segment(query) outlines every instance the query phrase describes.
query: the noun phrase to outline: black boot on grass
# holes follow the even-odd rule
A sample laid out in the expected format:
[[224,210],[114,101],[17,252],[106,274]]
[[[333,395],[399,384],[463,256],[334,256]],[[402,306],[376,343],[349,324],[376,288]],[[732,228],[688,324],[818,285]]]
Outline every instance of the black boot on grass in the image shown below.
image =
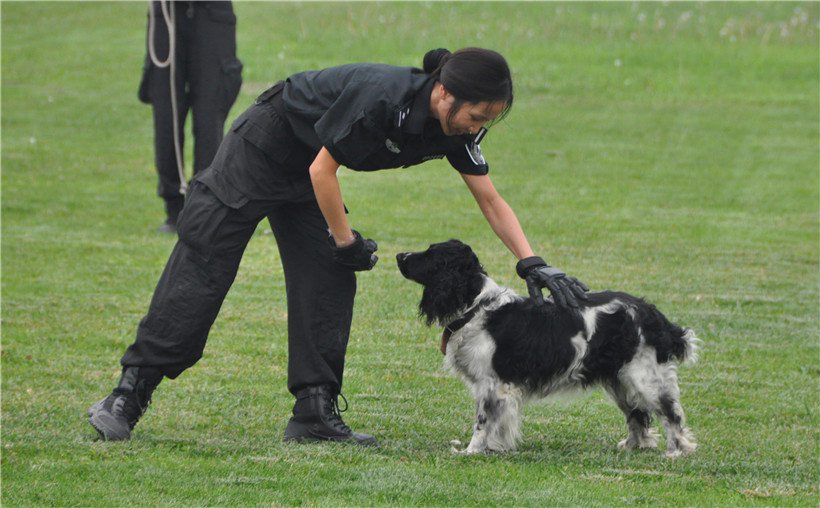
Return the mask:
[[147,408],[150,402],[152,393],[163,377],[159,370],[148,367],[131,367],[125,367],[118,385],[109,396],[91,406],[88,411],[89,422],[97,431],[104,440],[113,441],[128,440],[135,425]]
[[376,439],[372,436],[354,432],[345,424],[341,417],[338,402],[338,393],[325,386],[315,386],[303,389],[297,392],[297,399],[293,410],[293,414],[286,428],[284,436],[284,441],[345,441],[367,446],[378,446]]
[[180,197],[168,198],[165,202],[166,220],[159,226],[158,231],[161,233],[177,235],[177,225],[178,217],[184,205],[184,196],[178,196]]

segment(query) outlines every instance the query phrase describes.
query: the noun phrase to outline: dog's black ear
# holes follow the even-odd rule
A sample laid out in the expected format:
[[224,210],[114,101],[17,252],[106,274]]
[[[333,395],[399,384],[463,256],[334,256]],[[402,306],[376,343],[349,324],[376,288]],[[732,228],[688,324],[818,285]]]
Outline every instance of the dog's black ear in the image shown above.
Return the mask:
[[458,312],[473,302],[482,289],[484,283],[482,275],[485,273],[476,255],[469,246],[457,240],[450,240],[444,244],[443,248],[437,250],[435,254],[435,279],[426,285],[420,305],[420,314],[424,316],[428,325],[438,321],[451,318]]
[[477,256],[470,246],[456,239],[453,239],[449,241],[453,247],[453,251],[455,260],[452,264],[460,271],[466,274],[473,273],[479,273],[486,274]]
[[462,299],[458,297],[459,280],[459,273],[446,269],[436,274],[436,281],[425,286],[419,308],[420,313],[425,319],[426,324],[430,327],[434,322],[441,321],[458,311]]

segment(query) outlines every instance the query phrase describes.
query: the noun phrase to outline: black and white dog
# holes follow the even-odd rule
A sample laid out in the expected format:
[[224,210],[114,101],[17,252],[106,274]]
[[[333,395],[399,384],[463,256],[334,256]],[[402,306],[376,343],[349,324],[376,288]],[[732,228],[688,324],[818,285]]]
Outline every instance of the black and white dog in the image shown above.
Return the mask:
[[542,398],[559,391],[598,384],[603,386],[627,418],[628,435],[618,446],[625,449],[658,447],[658,433],[649,425],[653,413],[661,417],[667,433],[667,457],[675,457],[693,452],[696,447],[693,435],[685,425],[678,384],[676,362],[696,362],[698,340],[693,331],[673,324],[654,306],[639,298],[620,292],[590,293],[577,312],[561,308],[548,299],[546,305],[540,306],[495,283],[486,273],[470,246],[456,240],[430,245],[426,251],[397,254],[398,265],[403,276],[424,286],[419,309],[429,325],[435,323],[444,327],[441,346],[446,365],[464,380],[478,403],[473,438],[463,453],[512,450],[520,436],[522,405],[529,400]]

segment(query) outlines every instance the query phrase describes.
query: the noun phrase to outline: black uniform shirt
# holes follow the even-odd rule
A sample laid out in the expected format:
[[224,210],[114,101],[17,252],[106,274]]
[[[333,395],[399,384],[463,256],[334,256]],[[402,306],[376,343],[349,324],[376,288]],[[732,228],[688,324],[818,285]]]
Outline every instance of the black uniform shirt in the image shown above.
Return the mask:
[[284,110],[297,138],[317,152],[323,145],[337,162],[351,169],[367,171],[410,166],[429,160],[446,157],[452,166],[461,173],[476,175],[488,174],[489,168],[481,153],[479,144],[486,130],[476,135],[446,136],[442,130],[439,121],[429,116],[431,94],[435,81],[420,69],[376,64],[350,64],[317,71],[308,71],[291,76],[286,82],[283,94]]

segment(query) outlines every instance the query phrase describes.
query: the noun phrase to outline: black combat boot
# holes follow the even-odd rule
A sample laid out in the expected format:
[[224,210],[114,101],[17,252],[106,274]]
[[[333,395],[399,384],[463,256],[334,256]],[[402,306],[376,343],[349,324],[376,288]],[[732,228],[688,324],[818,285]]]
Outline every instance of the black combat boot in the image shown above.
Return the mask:
[[166,219],[159,227],[158,230],[161,233],[172,234],[177,235],[177,225],[178,217],[184,205],[184,196],[179,197],[171,198],[166,199],[165,203]]
[[293,410],[293,414],[287,426],[284,436],[284,441],[347,441],[362,445],[369,445],[378,446],[376,439],[372,436],[354,432],[342,421],[338,404],[338,393],[326,386],[315,386],[303,389],[297,392],[297,399]]
[[104,440],[115,441],[130,439],[131,431],[150,403],[152,393],[163,377],[159,370],[148,367],[135,367],[131,366],[123,369],[123,373],[118,385],[109,396],[91,406],[88,411],[89,422],[98,432]]

